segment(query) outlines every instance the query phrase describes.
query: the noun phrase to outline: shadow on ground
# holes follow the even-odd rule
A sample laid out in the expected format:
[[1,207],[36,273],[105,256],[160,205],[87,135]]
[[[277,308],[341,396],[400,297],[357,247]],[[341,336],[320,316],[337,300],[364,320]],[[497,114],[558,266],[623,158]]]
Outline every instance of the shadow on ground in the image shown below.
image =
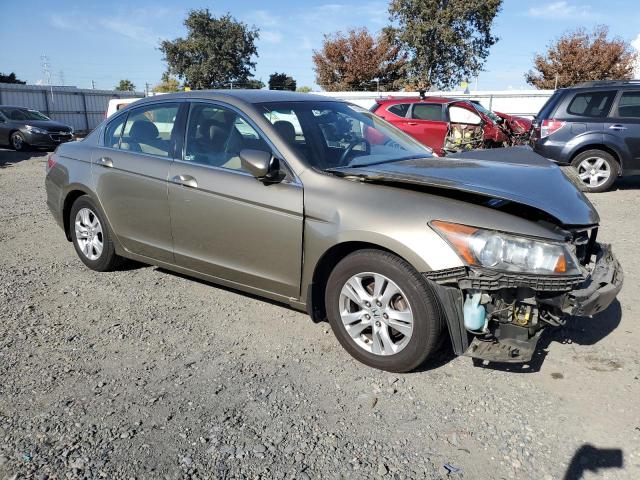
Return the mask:
[[43,157],[47,155],[47,151],[25,151],[17,152],[13,150],[9,150],[0,148],[0,169],[7,168],[16,164],[23,161],[39,157]]
[[623,454],[622,450],[617,448],[611,449],[601,449],[589,444],[583,444],[574,454],[564,475],[563,480],[578,480],[583,479],[585,472],[601,473],[600,470],[618,468],[623,468],[624,464]]
[[622,309],[618,300],[615,301],[604,311],[597,314],[590,318],[580,317],[570,317],[564,326],[546,330],[540,339],[535,352],[530,362],[522,364],[492,362],[486,364],[474,359],[474,365],[478,367],[508,372],[525,373],[538,373],[548,353],[549,346],[553,342],[564,344],[593,345],[599,342],[617,328],[622,318]]

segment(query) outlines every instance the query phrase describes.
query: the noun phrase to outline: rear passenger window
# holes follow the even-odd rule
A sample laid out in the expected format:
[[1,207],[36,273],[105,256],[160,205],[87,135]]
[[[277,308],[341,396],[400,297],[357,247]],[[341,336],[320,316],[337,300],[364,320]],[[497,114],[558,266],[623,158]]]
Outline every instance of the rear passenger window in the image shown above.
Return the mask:
[[172,135],[179,106],[175,104],[164,104],[137,108],[129,113],[120,144],[120,149],[166,157],[170,157]]
[[387,111],[397,116],[401,117],[405,117],[409,109],[410,104],[395,104],[395,105],[388,106]]
[[618,105],[618,117],[635,118],[640,118],[640,91],[630,91],[628,92],[624,92],[620,98]]
[[435,121],[442,121],[442,104],[414,104],[412,113],[412,117],[415,119]]
[[587,117],[604,117],[608,115],[613,99],[616,93],[615,91],[596,91],[598,92],[577,93],[570,103],[566,113],[573,115]]
[[105,146],[111,148],[119,148],[119,144],[124,125],[127,115],[123,114],[118,117],[112,121],[108,124],[105,130],[104,143]]
[[186,143],[184,160],[200,164],[236,170],[242,170],[239,152],[243,149],[256,149],[271,152],[270,148],[253,127],[234,111],[217,105],[202,103],[195,103],[191,105],[186,135]]

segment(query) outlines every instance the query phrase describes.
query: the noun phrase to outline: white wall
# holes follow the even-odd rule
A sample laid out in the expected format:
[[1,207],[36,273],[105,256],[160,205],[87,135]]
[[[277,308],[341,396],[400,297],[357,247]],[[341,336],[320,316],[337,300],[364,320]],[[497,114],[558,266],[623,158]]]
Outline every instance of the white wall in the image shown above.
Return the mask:
[[[504,113],[528,117],[533,117],[552,94],[554,90],[506,90],[502,91],[479,91],[469,94],[465,94],[461,91],[435,92],[428,92],[425,96],[434,96],[478,100],[486,108]],[[314,93],[348,101],[369,109],[374,103],[376,98],[385,98],[418,97],[418,92],[314,92]]]

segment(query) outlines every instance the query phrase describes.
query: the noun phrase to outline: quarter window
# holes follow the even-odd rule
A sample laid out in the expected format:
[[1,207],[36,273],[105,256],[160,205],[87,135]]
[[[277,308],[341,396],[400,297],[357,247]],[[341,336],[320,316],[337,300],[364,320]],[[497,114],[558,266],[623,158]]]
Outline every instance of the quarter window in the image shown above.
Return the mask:
[[123,114],[116,118],[108,124],[105,130],[104,145],[110,148],[119,148],[119,144],[123,129],[124,125],[127,115]]
[[587,117],[605,117],[608,113],[616,93],[615,91],[597,91],[595,92],[588,92],[576,94],[567,108],[567,113],[578,116]]
[[125,125],[120,144],[120,149],[166,157],[170,157],[173,131],[179,106],[175,104],[163,104],[146,107],[140,107],[130,112]]
[[412,118],[416,119],[432,121],[442,121],[442,105],[438,104],[431,104],[422,103],[418,104],[414,104],[412,114]]
[[406,117],[410,105],[405,103],[406,104],[396,104],[392,105],[387,108],[387,111],[397,116],[402,117]]
[[640,91],[630,91],[628,92],[624,92],[620,98],[618,105],[618,117],[635,118],[640,118]]
[[239,154],[242,149],[256,149],[271,152],[270,148],[253,127],[243,118],[233,111],[218,105],[195,103],[191,105],[186,135],[186,143],[184,161],[234,170],[242,170]]

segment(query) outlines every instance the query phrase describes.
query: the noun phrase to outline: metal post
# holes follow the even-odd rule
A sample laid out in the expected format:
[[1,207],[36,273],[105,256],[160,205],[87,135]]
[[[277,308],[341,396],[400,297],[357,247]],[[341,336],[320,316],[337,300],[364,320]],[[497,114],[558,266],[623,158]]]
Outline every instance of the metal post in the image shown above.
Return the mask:
[[49,102],[48,98],[47,91],[48,90],[44,89],[42,91],[43,96],[44,96],[46,112],[49,117],[51,116]]
[[84,110],[84,114],[86,126],[86,130],[87,132],[90,130],[89,119],[87,110],[86,95],[84,92],[81,92]]
[[489,108],[487,108],[491,111],[492,111],[492,107],[493,95],[491,94],[489,98]]

